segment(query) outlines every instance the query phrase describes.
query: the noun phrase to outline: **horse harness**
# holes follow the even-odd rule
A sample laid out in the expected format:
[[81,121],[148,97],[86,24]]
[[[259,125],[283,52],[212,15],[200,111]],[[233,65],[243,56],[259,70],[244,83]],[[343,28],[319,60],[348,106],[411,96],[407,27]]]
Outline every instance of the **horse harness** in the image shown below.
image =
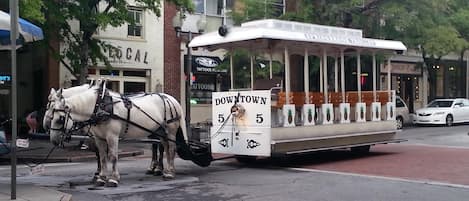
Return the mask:
[[[173,102],[169,100],[169,98],[163,94],[157,93],[156,94],[162,99],[164,111],[163,116],[163,122],[159,122],[138,106],[131,101],[131,97],[135,97],[139,94],[121,95],[119,101],[113,101],[113,97],[110,95],[108,90],[98,90],[98,96],[93,113],[89,120],[82,122],[88,125],[96,125],[100,123],[108,120],[111,118],[121,120],[127,123],[124,131],[124,135],[127,134],[129,128],[129,124],[140,128],[147,131],[149,130],[140,125],[130,120],[131,109],[136,108],[149,118],[165,131],[168,124],[175,122],[180,120],[181,115],[179,115]],[[127,114],[126,119],[114,113],[113,105],[120,102],[122,102],[127,110]],[[150,132],[153,137],[167,137],[160,134],[156,136],[154,132]],[[144,93],[142,97],[149,95],[155,95],[155,93],[148,94],[149,93]],[[170,118],[168,120],[167,110],[169,107],[169,114]]]

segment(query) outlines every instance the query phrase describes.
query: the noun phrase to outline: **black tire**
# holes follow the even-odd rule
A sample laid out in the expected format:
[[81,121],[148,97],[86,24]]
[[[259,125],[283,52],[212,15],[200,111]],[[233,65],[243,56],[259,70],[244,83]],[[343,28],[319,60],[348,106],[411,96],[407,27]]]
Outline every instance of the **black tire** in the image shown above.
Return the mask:
[[371,145],[366,145],[362,146],[352,147],[351,148],[352,153],[357,154],[366,154],[370,152]]
[[403,118],[400,116],[399,115],[396,119],[396,125],[397,129],[401,130],[403,127],[404,121],[403,123]]
[[239,163],[246,164],[251,164],[256,162],[257,158],[256,156],[250,156],[236,155],[235,158]]
[[453,122],[454,120],[452,115],[450,114],[446,116],[446,126],[450,127],[453,126]]

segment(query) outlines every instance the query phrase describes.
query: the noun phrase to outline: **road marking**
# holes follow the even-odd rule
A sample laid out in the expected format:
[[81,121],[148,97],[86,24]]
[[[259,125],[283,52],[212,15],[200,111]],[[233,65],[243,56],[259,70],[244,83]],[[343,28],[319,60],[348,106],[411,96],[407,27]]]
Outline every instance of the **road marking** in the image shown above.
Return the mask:
[[457,146],[441,145],[424,144],[422,143],[405,143],[405,145],[410,145],[421,146],[430,147],[447,148],[464,149],[469,149],[469,147]]
[[298,168],[287,168],[289,169],[299,171],[310,172],[319,173],[334,174],[348,176],[363,177],[367,178],[380,179],[390,180],[403,182],[407,182],[421,184],[435,185],[449,187],[460,188],[469,189],[468,185],[455,184],[442,182],[431,181],[417,180],[413,180],[400,178],[392,177],[379,176],[362,174],[350,173],[333,171],[321,170],[316,169]]

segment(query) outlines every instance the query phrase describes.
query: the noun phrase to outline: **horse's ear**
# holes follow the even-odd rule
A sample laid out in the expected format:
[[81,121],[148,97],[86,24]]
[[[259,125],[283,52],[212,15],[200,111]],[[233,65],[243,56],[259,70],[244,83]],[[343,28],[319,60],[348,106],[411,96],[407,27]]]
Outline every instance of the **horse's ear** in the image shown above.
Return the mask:
[[63,90],[61,87],[57,92],[56,95],[56,97],[61,98],[63,98],[62,94]]
[[56,90],[53,88],[50,89],[50,94],[56,94]]

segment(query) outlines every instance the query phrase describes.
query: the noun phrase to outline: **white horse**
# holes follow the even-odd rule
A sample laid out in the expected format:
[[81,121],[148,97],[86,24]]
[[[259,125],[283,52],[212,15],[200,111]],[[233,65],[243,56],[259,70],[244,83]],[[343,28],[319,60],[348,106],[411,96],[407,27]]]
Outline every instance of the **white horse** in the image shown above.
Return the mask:
[[[61,98],[57,95],[57,91],[53,88],[51,88],[50,93],[48,97],[48,102],[46,108],[46,109],[43,120],[43,127],[46,131],[49,130],[51,123],[52,115],[55,102]],[[90,88],[90,84],[85,84],[78,86],[72,87],[65,89],[59,89],[61,96],[67,98],[85,91]]]
[[[62,89],[55,90],[54,88],[51,88],[46,109],[43,120],[43,128],[48,132],[51,126],[51,121],[53,117],[53,112],[54,106],[56,101],[58,101],[62,98],[68,98],[72,96],[79,95],[94,86],[98,86],[106,81],[99,79],[95,81],[93,80],[90,84],[86,84],[78,86]],[[148,168],[146,173],[158,176],[162,175],[163,167],[163,147],[156,143],[152,143],[152,160]],[[91,137],[90,148],[96,153],[97,163],[97,170],[94,175],[93,181],[96,181],[99,177],[99,173],[101,169],[100,156],[95,144],[93,137]],[[91,136],[94,136],[93,131],[85,128],[81,129],[83,134],[90,132]],[[118,96],[120,94],[114,92],[110,91],[111,95]],[[72,135],[69,132],[68,135]]]
[[[50,134],[51,143],[59,144],[65,133],[69,132],[73,127],[73,122],[87,122],[91,125],[90,130],[94,135],[97,147],[99,151],[101,168],[99,175],[102,180],[98,182],[104,182],[107,166],[106,155],[112,164],[112,172],[107,182],[107,186],[117,186],[120,177],[117,167],[117,154],[119,138],[140,138],[147,137],[158,132],[166,154],[167,164],[164,168],[163,173],[163,177],[167,179],[172,179],[175,175],[174,160],[176,152],[176,145],[175,143],[177,132],[181,130],[184,140],[187,142],[184,117],[181,106],[176,99],[166,94],[153,94],[134,97],[130,101],[119,96],[110,96],[109,102],[106,102],[102,92],[102,88],[94,87],[83,92],[78,96],[72,96],[68,98],[62,98],[54,103],[53,115]],[[112,112],[107,111],[103,108],[95,107],[95,105],[99,105],[110,108]],[[157,131],[164,131],[163,134]]]

